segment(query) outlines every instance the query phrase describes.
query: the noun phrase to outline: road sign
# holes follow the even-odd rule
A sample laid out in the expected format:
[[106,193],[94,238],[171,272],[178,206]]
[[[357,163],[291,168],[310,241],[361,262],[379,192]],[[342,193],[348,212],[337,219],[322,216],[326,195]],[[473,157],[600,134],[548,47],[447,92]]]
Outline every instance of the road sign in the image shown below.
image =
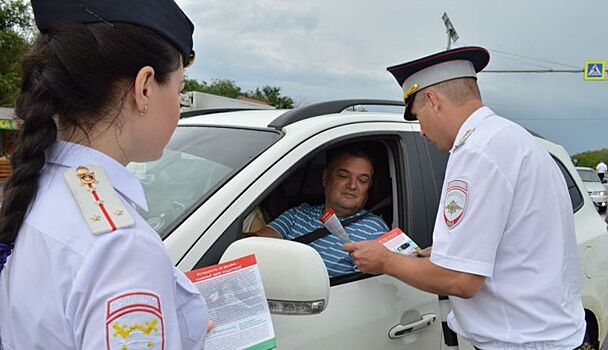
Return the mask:
[[606,60],[595,60],[593,61],[585,61],[584,76],[584,80],[606,80]]

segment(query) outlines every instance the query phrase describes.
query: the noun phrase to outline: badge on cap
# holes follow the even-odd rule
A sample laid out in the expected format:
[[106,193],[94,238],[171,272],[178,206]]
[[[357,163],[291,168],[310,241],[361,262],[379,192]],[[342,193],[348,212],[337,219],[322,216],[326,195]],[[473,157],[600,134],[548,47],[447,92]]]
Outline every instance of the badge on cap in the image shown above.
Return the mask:
[[135,225],[135,221],[129,214],[120,198],[101,167],[89,166],[78,166],[80,167],[68,169],[64,174],[65,179],[84,216],[85,219],[93,234],[100,234]]
[[419,85],[416,83],[412,85],[404,92],[403,97],[404,101],[407,101],[410,96],[419,89]]
[[456,180],[448,182],[444,203],[444,220],[449,229],[450,229],[457,225],[461,220],[464,214],[466,206],[468,186],[466,182],[461,180]]

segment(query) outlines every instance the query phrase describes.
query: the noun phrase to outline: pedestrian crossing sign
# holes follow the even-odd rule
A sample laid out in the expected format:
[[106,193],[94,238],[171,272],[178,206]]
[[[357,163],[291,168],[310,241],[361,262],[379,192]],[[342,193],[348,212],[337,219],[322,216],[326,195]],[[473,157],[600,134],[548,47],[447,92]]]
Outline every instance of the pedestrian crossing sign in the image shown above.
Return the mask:
[[596,60],[594,61],[585,61],[584,80],[606,80],[606,60]]

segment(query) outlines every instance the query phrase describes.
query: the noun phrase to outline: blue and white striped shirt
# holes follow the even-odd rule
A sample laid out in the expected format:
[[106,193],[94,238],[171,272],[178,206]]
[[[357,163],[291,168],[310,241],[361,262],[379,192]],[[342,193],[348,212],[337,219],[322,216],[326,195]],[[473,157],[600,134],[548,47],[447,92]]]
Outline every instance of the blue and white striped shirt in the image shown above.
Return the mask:
[[[267,226],[276,231],[285,239],[293,239],[316,230],[324,226],[320,220],[323,210],[323,205],[312,206],[304,202],[300,206],[292,208],[284,212]],[[329,276],[333,277],[353,272],[355,271],[355,265],[348,253],[342,250],[343,241],[335,235],[330,234],[308,244],[318,251],[323,259],[328,271]],[[383,219],[376,215],[370,213],[359,220],[351,223],[345,227],[345,230],[353,241],[369,240],[376,239],[389,230]],[[363,210],[357,213],[347,217],[339,217],[342,221],[350,218],[356,215],[361,215],[367,211]]]

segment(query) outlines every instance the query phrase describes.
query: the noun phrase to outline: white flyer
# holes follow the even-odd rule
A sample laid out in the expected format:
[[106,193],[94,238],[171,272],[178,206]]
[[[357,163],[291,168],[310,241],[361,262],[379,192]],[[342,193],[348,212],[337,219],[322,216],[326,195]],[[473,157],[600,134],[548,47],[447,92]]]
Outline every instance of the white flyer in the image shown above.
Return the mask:
[[321,216],[320,220],[328,231],[341,239],[347,243],[351,243],[352,241],[346,232],[340,221],[332,208],[330,208]]
[[207,336],[205,343],[205,350],[231,350],[236,349],[259,350],[267,350],[276,348],[276,340],[273,328],[271,317],[255,255],[251,254],[235,260],[191,271],[186,274],[197,287],[205,299],[209,312],[209,319],[214,322],[214,326]]
[[382,236],[377,239],[381,243],[390,250],[394,252],[400,253],[406,255],[417,255],[420,250],[419,246],[399,228],[394,228]]

